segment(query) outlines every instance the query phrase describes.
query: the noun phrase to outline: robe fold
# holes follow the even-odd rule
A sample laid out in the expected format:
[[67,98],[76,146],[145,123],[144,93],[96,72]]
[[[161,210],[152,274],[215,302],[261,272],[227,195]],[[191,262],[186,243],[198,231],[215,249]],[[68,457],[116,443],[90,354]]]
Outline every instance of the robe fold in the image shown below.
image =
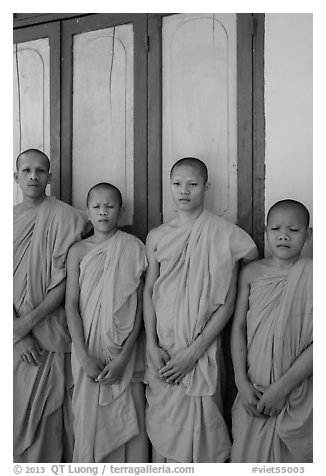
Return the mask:
[[[88,353],[105,365],[119,355],[125,341],[134,327],[137,305],[137,289],[146,266],[146,261],[144,245],[134,236],[118,230],[110,239],[92,249],[81,261],[79,282],[80,286],[79,308],[82,321],[86,348]],[[72,366],[74,382],[73,402],[75,443],[73,462],[100,462],[115,450],[139,434],[139,424],[130,382],[143,380],[144,362],[137,361],[137,356],[141,355],[136,343],[119,384],[107,385],[94,382],[84,373],[77,360],[73,346],[72,357]]]
[[[248,376],[251,382],[266,387],[280,378],[300,355],[312,342],[313,337],[312,306],[312,295],[313,265],[311,259],[305,258],[296,262],[290,270],[260,277],[251,284],[247,317],[247,353]],[[231,462],[272,463],[289,462],[312,462],[312,430],[313,380],[311,376],[295,387],[289,395],[287,403],[279,415],[267,418],[252,417],[244,409],[238,395],[234,404],[232,417],[234,442],[231,455]]]
[[[13,419],[14,454],[16,460],[22,462],[59,462],[65,458],[63,444],[65,436],[63,425],[67,430],[73,423],[65,421],[63,414],[69,415],[69,398],[67,394],[72,386],[70,359],[71,342],[65,317],[63,303],[51,314],[38,323],[29,333],[36,339],[43,351],[40,366],[33,366],[23,362],[14,346],[13,359],[14,414]],[[86,220],[82,215],[70,206],[52,197],[46,197],[38,207],[23,211],[19,206],[14,208],[13,280],[14,306],[17,316],[27,303],[31,308],[37,307],[43,300],[48,292],[64,280],[66,276],[66,255],[71,245],[80,239]]]
[[[204,209],[198,218],[177,228],[166,225],[154,253],[160,265],[160,275],[153,288],[153,303],[156,315],[159,345],[170,354],[191,344],[199,335],[214,312],[225,302],[236,261],[242,258],[253,259],[256,255],[256,246],[248,234],[238,227]],[[182,462],[222,462],[228,458],[230,447],[230,439],[221,411],[220,366],[221,343],[219,335],[200,358],[192,371],[185,376],[179,385],[170,385],[157,378],[149,361],[147,375],[147,401],[146,424],[149,437],[157,452],[167,459]]]

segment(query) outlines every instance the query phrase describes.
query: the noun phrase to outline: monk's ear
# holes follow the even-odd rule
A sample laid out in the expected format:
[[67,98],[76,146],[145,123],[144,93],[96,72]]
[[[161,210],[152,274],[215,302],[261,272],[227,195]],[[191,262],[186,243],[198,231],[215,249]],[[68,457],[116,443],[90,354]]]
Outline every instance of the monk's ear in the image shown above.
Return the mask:
[[308,227],[306,233],[306,241],[309,241],[312,236],[312,231],[313,233],[312,227]]
[[52,181],[52,175],[49,171],[48,175],[47,184],[50,184]]
[[211,183],[207,181],[205,184],[204,188],[205,192],[208,191],[211,185]]
[[17,171],[15,172],[14,173],[14,179],[17,184],[19,184],[19,175]]

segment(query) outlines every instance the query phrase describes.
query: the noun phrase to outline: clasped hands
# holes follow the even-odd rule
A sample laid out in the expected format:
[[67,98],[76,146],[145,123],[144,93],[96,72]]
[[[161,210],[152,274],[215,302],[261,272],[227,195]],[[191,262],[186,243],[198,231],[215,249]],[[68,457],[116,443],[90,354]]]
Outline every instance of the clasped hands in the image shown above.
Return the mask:
[[239,389],[239,393],[241,401],[247,413],[253,416],[264,418],[274,417],[280,413],[286,404],[287,400],[287,396],[284,392],[284,390],[277,380],[276,382],[266,387],[256,384],[252,384],[248,381],[242,383]]
[[190,372],[196,366],[196,361],[190,348],[183,348],[169,355],[169,353],[160,347],[156,345],[147,349],[150,360],[151,360],[158,377],[165,382],[172,385],[179,384],[186,374]]
[[118,356],[104,366],[96,359],[92,357],[88,356],[86,360],[82,363],[82,367],[87,376],[92,380],[97,383],[107,384],[109,385],[113,384],[117,384],[121,381],[127,362],[120,356]]
[[29,365],[36,366],[41,365],[42,361],[42,355],[43,351],[39,344],[32,336],[27,334],[30,332],[30,326],[28,321],[26,317],[33,309],[28,303],[24,303],[19,310],[19,318],[15,318],[13,322],[13,327],[14,347],[15,351],[19,354],[22,361]]

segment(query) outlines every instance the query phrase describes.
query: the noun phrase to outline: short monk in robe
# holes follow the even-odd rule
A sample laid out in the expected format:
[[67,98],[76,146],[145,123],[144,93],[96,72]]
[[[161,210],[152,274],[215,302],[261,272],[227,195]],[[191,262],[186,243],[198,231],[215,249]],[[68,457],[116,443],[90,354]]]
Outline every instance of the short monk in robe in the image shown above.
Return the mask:
[[74,383],[73,404],[75,443],[73,461],[77,463],[123,462],[134,463],[148,461],[148,439],[145,431],[144,414],[145,401],[144,386],[144,357],[140,335],[142,323],[142,277],[146,267],[145,247],[142,242],[135,237],[118,229],[117,226],[122,208],[122,199],[120,191],[111,184],[105,182],[97,184],[89,190],[87,201],[87,210],[94,229],[94,234],[74,245],[68,254],[67,273],[66,312],[73,343],[72,358],[72,367]]
[[302,248],[311,235],[309,224],[309,212],[303,204],[294,200],[286,199],[275,203],[268,213],[266,232],[271,255],[247,265],[240,274],[238,295],[231,335],[231,345],[238,395],[233,407],[232,418],[232,431],[234,440],[231,453],[231,462],[248,463],[303,463],[312,462],[313,453],[312,430],[313,419],[312,410],[313,401],[312,394],[313,347],[312,320],[312,296],[313,264],[311,258],[301,258]]

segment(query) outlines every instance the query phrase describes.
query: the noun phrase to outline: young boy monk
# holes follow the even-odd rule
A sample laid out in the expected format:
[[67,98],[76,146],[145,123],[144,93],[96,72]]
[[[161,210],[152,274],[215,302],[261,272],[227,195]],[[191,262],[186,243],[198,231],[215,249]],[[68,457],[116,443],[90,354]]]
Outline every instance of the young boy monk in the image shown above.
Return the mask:
[[303,246],[312,233],[309,227],[309,212],[303,204],[293,200],[282,200],[272,206],[267,216],[266,234],[271,253],[269,257],[248,264],[241,272],[238,295],[232,331],[232,353],[237,387],[239,392],[233,408],[233,432],[234,442],[231,455],[231,462],[294,463],[312,461],[312,276],[312,260],[300,257]]
[[69,247],[80,238],[87,219],[70,206],[52,197],[46,196],[45,189],[51,179],[49,158],[38,149],[30,149],[21,153],[17,159],[17,170],[13,176],[21,188],[23,195],[23,201],[14,207],[13,234],[13,334],[14,340],[13,361],[13,421],[14,425],[13,436],[14,461],[25,463],[37,463],[71,461],[73,444],[72,431],[71,393],[72,383],[70,363],[71,341],[66,323],[63,303],[65,293],[66,257]]
[[136,367],[137,347],[136,342],[142,323],[142,276],[146,266],[145,247],[137,238],[117,229],[122,203],[121,193],[116,187],[108,183],[99,183],[90,189],[87,198],[87,207],[89,218],[94,228],[94,235],[73,245],[68,255],[67,270],[66,312],[73,343],[72,364],[74,383],[73,405],[75,442],[73,461],[86,463],[111,462],[146,462],[148,445],[144,426],[144,390],[140,368]]
[[149,233],[146,245],[149,266],[144,289],[144,314],[147,342],[148,366],[147,408],[146,417],[147,431],[153,446],[153,462],[223,462],[229,457],[230,443],[227,429],[222,415],[219,360],[221,356],[221,333],[232,313],[236,290],[237,268],[236,263],[240,258],[256,258],[256,246],[250,237],[241,229],[204,209],[204,197],[209,186],[206,165],[196,158],[183,158],[173,165],[170,175],[171,192],[177,211],[176,217],[171,221],[160,226]]

